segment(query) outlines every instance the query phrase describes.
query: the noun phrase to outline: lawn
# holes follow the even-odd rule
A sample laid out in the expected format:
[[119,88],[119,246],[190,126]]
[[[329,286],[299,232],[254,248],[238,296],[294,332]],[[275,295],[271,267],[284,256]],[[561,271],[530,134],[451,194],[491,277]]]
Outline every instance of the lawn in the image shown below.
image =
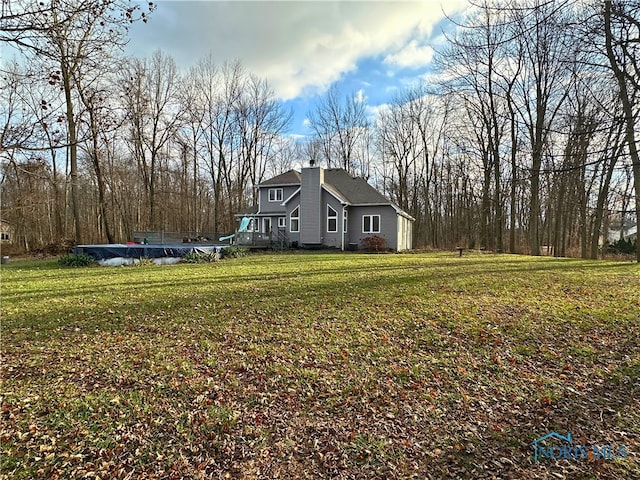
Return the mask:
[[[640,268],[637,264],[514,256],[438,254],[375,255],[326,253],[286,253],[257,255],[210,264],[164,266],[60,268],[55,261],[15,261],[2,267],[2,435],[1,479],[145,478],[381,478],[640,478]],[[573,444],[544,441],[546,452],[560,459],[534,457],[533,441],[551,432],[572,436]]]

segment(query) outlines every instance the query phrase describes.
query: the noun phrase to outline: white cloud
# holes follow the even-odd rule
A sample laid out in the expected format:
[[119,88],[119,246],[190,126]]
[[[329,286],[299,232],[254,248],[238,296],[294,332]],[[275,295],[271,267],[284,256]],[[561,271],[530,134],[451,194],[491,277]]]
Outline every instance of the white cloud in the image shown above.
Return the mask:
[[404,48],[392,54],[386,56],[383,63],[390,65],[394,65],[403,68],[418,68],[429,64],[433,58],[434,50],[430,45],[419,45],[415,39],[409,42]]
[[302,140],[308,138],[308,135],[295,133],[290,133],[285,136],[295,141]]
[[366,102],[367,98],[364,94],[364,93],[363,89],[359,89],[361,90],[358,90],[355,96],[355,102],[358,103],[362,103]]
[[370,121],[375,122],[379,118],[382,113],[389,111],[390,105],[386,103],[381,104],[373,106],[367,106],[366,111],[367,109],[367,117]]
[[[135,24],[132,28],[132,40],[127,48],[128,53],[146,57],[159,48],[173,56],[182,68],[189,67],[210,52],[218,63],[238,59],[251,71],[268,79],[278,96],[285,100],[308,94],[321,93],[345,74],[356,69],[358,62],[366,58],[385,57],[395,66],[414,65],[428,53],[425,46],[412,43],[416,36],[422,40],[432,35],[434,27],[443,17],[441,1],[350,2],[328,1],[322,2],[200,2],[160,1],[148,24]],[[467,0],[447,0],[445,11],[449,14],[467,7]]]

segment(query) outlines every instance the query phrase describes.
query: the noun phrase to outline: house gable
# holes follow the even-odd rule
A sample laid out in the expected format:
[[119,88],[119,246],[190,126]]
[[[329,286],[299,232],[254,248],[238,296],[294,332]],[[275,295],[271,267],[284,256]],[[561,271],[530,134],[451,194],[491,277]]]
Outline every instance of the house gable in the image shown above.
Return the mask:
[[285,207],[286,201],[294,195],[300,189],[299,185],[287,185],[279,186],[275,185],[269,186],[261,186],[259,188],[258,198],[259,206],[259,214],[265,214],[272,213],[276,214],[285,212]]

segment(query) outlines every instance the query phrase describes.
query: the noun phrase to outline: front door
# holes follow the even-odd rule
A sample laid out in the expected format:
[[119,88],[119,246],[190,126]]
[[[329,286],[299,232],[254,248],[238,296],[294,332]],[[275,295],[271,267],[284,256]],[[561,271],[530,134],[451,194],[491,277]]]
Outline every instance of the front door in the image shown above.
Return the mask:
[[270,234],[271,230],[271,219],[270,217],[267,217],[263,218],[263,232],[266,234]]

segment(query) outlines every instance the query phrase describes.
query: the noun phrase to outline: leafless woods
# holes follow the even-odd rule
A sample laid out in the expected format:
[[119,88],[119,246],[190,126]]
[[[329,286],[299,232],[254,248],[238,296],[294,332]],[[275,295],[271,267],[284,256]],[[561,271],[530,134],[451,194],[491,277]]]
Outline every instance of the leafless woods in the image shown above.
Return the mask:
[[21,60],[2,64],[0,131],[2,219],[15,227],[15,240],[27,249],[69,237],[84,242],[125,241],[133,230],[228,232],[236,227],[233,214],[255,202],[255,186],[266,178],[314,161],[319,165],[344,168],[367,179],[416,219],[414,245],[441,248],[461,246],[540,254],[543,244],[558,254],[597,258],[605,232],[634,224],[640,215],[640,163],[638,151],[640,76],[640,1],[475,0],[437,53],[433,73],[373,109],[361,94],[330,88],[307,114],[310,136],[291,136],[291,115],[266,80],[250,72],[238,61],[218,65],[210,55],[200,59],[188,70],[181,70],[170,56],[158,50],[149,58],[125,58],[121,52],[130,22],[145,21],[153,29],[153,4],[135,4],[123,0],[38,2],[25,0],[2,5],[0,41],[15,48]]

